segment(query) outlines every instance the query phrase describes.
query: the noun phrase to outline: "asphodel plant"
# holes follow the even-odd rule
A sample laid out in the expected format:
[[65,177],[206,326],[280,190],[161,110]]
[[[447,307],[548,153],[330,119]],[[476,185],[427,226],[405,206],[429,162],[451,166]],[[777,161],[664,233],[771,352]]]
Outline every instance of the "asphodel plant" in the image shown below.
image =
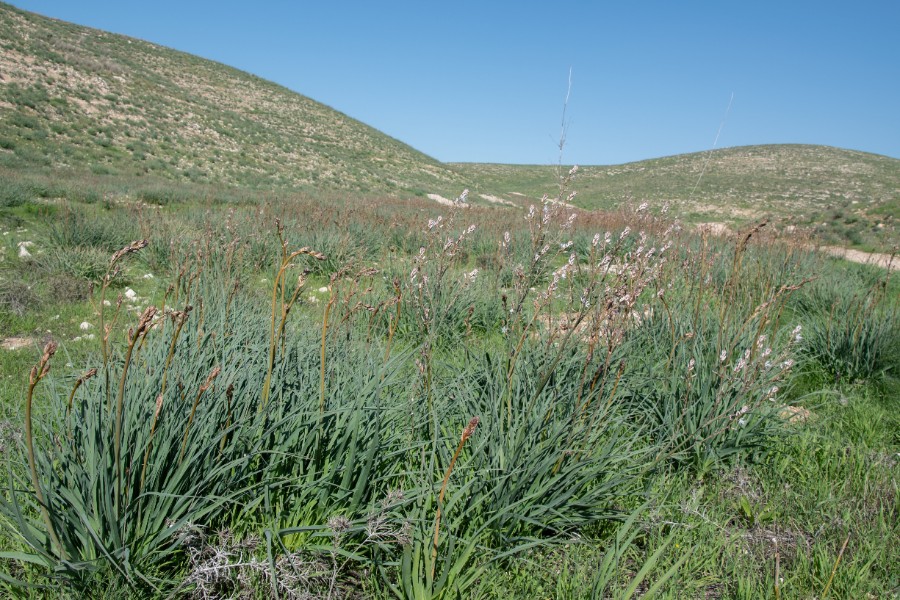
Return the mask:
[[107,325],[105,320],[106,292],[114,278],[121,273],[121,266],[119,262],[122,258],[139,251],[149,245],[149,240],[143,239],[134,241],[117,251],[112,255],[108,269],[101,281],[100,300],[97,309],[99,316],[101,353],[104,366],[104,381],[108,402],[110,389],[109,380],[109,337],[118,315],[121,304],[121,296],[116,304],[116,311],[112,323]]
[[29,385],[26,397],[25,438],[29,466],[33,487],[40,506],[41,514],[52,542],[58,548],[61,558],[67,560],[66,552],[57,536],[50,517],[46,501],[41,489],[37,471],[33,438],[32,421],[32,410],[34,390],[40,381],[50,372],[50,361],[57,349],[57,344],[51,340],[45,346],[40,361],[30,372]]
[[[271,311],[271,323],[268,368],[261,395],[260,410],[264,409],[268,401],[270,389],[272,373],[274,366],[277,346],[283,335],[289,313],[306,282],[306,272],[302,273],[298,278],[295,286],[289,298],[285,299],[285,283],[286,271],[292,266],[295,259],[304,255],[320,260],[325,260],[324,255],[307,247],[303,247],[293,252],[288,252],[288,244],[284,237],[284,227],[281,221],[276,219],[277,234],[279,238],[281,250],[280,264],[273,283]],[[280,293],[280,322],[278,318],[279,295]]]

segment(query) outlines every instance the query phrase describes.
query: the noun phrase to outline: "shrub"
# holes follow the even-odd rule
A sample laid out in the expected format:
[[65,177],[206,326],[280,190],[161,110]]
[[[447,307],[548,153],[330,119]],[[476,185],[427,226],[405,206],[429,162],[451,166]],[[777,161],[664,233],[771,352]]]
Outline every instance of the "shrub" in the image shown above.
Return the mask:
[[0,180],[0,207],[9,208],[20,206],[32,200],[34,196],[31,190],[27,185],[9,180]]
[[888,280],[886,276],[868,285],[858,278],[822,281],[800,303],[800,309],[809,322],[805,335],[805,353],[808,358],[815,361],[837,381],[843,380],[850,382],[878,379],[889,371],[898,372],[900,364],[900,303],[889,295]]
[[49,225],[47,232],[47,245],[63,253],[72,248],[93,248],[108,255],[127,244],[137,236],[137,227],[132,215],[128,214],[123,210],[116,210],[114,214],[101,219],[89,215],[86,209],[68,209]]
[[24,315],[26,311],[36,308],[41,305],[41,298],[34,289],[32,285],[24,281],[16,279],[0,279],[0,308],[18,316]]

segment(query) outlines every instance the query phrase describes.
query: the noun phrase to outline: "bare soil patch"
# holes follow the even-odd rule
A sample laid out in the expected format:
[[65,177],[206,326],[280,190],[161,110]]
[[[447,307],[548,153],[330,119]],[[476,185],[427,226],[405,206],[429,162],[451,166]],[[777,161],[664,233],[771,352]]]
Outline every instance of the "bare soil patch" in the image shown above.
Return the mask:
[[25,348],[34,346],[36,342],[33,338],[22,336],[12,336],[2,340],[0,343],[0,347],[8,351],[16,351]]
[[822,251],[834,256],[840,257],[850,261],[862,264],[870,264],[893,271],[900,269],[900,256],[878,253],[870,253],[858,250],[844,248],[836,246],[824,246],[819,248]]

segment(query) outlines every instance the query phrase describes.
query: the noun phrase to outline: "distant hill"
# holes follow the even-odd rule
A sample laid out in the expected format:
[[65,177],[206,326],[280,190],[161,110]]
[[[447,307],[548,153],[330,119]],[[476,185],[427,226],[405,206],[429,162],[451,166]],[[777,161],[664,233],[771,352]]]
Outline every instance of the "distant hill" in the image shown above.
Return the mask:
[[[731,225],[739,225],[768,216],[789,223],[814,229],[829,242],[887,248],[899,241],[896,228],[900,219],[900,160],[880,155],[823,146],[799,145],[763,145],[730,148],[654,159],[614,166],[588,166],[580,169],[571,187],[579,193],[573,203],[586,208],[616,209],[627,198],[637,203],[646,201],[659,207],[668,202],[679,215],[692,222],[719,222]],[[478,181],[478,186],[504,199],[538,198],[542,193],[552,192],[557,184],[556,169],[543,166],[531,166],[459,163],[452,167]]]
[[227,66],[139,40],[50,19],[0,4],[0,165],[13,168],[92,169],[94,173],[127,176],[147,176],[253,187],[319,188],[390,192],[461,191],[462,179],[443,164],[366,125],[295,92]]
[[[525,204],[557,190],[556,167],[462,163],[446,165],[364,124],[297,93],[237,69],[143,41],[46,18],[0,3],[0,180],[33,176],[98,185],[114,180],[118,185],[104,189],[134,190],[155,182],[185,186],[222,186],[251,191],[342,191],[403,197],[439,194],[450,199],[468,186],[472,202],[500,206]],[[816,231],[823,241],[886,250],[898,242],[896,227],[900,217],[900,159],[822,146],[774,145],[731,148],[612,166],[583,166],[572,186],[579,194],[573,202],[580,207],[614,209],[626,201],[672,204],[674,212],[690,221],[739,225],[767,216]]]

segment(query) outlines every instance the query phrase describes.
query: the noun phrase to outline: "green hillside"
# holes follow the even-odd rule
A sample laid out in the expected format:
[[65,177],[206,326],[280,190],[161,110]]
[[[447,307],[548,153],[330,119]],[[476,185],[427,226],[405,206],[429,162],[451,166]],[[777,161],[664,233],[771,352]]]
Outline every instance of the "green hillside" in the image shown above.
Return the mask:
[[292,91],[227,66],[139,40],[52,20],[0,3],[0,167],[82,171],[88,164],[93,174],[188,180],[192,182],[273,188],[328,188],[367,191],[407,191],[412,182],[430,189],[456,189],[462,182],[448,167],[362,123]]
[[[719,222],[731,225],[739,225],[766,217],[811,229],[821,238],[829,242],[887,248],[897,242],[896,224],[900,218],[900,159],[832,147],[804,145],[765,145],[729,148],[706,152],[680,155],[613,166],[589,166],[580,169],[573,187],[578,193],[574,204],[587,208],[615,209],[625,199],[661,206],[668,201],[678,214],[693,222]],[[557,170],[543,166],[529,166],[463,163],[452,166],[479,181],[480,187],[508,200],[539,196],[554,187]]]
[[[449,199],[468,187],[472,203],[499,206],[521,206],[557,189],[557,169],[552,166],[477,164],[443,164],[378,131],[293,91],[224,65],[139,40],[52,20],[0,3],[0,205],[11,206],[39,198],[77,197],[136,197],[156,204],[201,197],[257,198],[260,192],[351,193],[405,198],[438,194]],[[582,167],[572,187],[579,192],[573,203],[584,208],[616,209],[624,202],[648,202],[657,207],[669,202],[674,213],[693,223],[712,222],[735,228],[769,216],[781,227],[795,226],[812,233],[817,241],[886,252],[897,243],[897,222],[900,217],[900,159],[823,146],[773,145],[732,148],[642,161],[623,165]]]

